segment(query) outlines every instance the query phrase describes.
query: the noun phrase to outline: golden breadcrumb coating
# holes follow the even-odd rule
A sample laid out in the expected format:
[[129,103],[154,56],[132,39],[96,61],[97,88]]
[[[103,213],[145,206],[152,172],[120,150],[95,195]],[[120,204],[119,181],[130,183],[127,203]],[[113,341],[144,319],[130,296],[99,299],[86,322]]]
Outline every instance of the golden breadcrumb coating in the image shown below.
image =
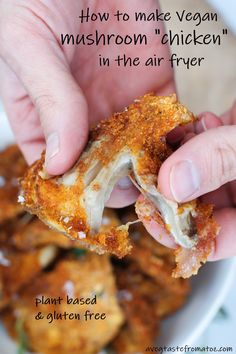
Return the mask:
[[199,238],[197,245],[190,249],[185,249],[179,246],[175,253],[176,267],[173,272],[173,277],[180,277],[187,278],[198,273],[199,268],[206,262],[209,256],[215,248],[216,237],[219,232],[219,226],[214,219],[212,215],[213,213],[213,206],[200,203],[199,201],[196,201],[196,206],[195,208],[196,212],[195,223],[197,231]]
[[[43,222],[36,218],[32,218],[34,219],[26,223],[22,223],[18,222],[18,225],[13,232],[11,238],[11,244],[19,250],[24,251],[29,251],[33,249],[49,245],[54,245],[62,249],[81,248],[80,243],[73,239],[63,236],[58,232],[53,230],[46,226]],[[103,218],[103,224],[101,227],[102,230],[106,230],[110,228],[110,227],[119,226],[120,222],[115,212],[111,209],[105,208]]]

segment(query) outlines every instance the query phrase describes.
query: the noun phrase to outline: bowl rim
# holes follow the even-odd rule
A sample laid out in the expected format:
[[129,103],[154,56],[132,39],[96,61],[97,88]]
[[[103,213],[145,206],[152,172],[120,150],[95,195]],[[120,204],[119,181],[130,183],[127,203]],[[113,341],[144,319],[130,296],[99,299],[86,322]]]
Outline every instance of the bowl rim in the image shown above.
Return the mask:
[[[184,342],[179,345],[184,346],[187,344],[191,346],[195,344],[198,339],[213,320],[218,311],[222,305],[232,286],[235,279],[236,273],[236,257],[232,257],[232,258],[221,260],[222,264],[228,263],[227,272],[223,285],[221,289],[217,294],[209,309],[209,310],[198,324],[195,329],[191,332]],[[218,262],[217,260],[213,263]]]

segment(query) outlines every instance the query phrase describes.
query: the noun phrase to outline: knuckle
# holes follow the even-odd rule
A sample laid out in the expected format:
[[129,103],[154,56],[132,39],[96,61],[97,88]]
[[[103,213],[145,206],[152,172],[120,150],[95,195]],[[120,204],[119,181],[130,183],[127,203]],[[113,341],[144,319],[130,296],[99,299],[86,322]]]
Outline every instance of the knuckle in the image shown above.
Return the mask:
[[236,178],[236,152],[235,148],[231,144],[226,141],[223,141],[219,143],[214,152],[214,156],[216,156],[216,164],[217,162],[216,170],[219,176],[219,181],[220,185],[222,185]]
[[47,116],[51,113],[52,113],[52,115],[56,105],[56,102],[54,98],[51,94],[49,94],[43,93],[45,94],[40,94],[35,97],[34,102],[40,117],[41,118],[43,119],[45,116],[46,114]]
[[21,45],[22,47],[22,38],[25,38],[23,30],[13,19],[3,18],[4,19],[0,19],[1,24],[0,25],[0,29],[1,53],[4,57],[4,55],[8,55],[12,56],[13,52],[17,52],[20,47]]
[[[35,25],[34,21],[35,22],[28,12],[26,7],[22,5],[18,4],[9,4],[9,8],[6,4],[0,5],[0,36],[1,50],[3,54],[10,55],[14,52],[17,53],[22,47],[22,42],[27,38],[27,43],[31,42],[35,36],[35,31],[32,30]],[[8,8],[4,11],[5,6]]]

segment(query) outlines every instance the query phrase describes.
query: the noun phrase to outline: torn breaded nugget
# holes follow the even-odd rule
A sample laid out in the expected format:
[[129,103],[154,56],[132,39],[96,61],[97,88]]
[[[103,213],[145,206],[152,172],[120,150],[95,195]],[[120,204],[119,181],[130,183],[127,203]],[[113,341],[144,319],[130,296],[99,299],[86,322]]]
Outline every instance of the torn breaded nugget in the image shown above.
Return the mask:
[[[131,248],[126,227],[111,230],[110,234],[99,234],[104,206],[109,197],[113,187],[120,178],[133,172],[137,181],[143,188],[156,186],[156,176],[162,163],[171,152],[165,141],[166,134],[177,126],[193,121],[194,117],[186,108],[177,102],[175,95],[166,97],[160,97],[149,94],[138,100],[122,113],[114,114],[109,120],[102,122],[91,132],[90,140],[86,149],[74,167],[67,173],[59,177],[47,178],[44,169],[44,156],[29,169],[21,183],[22,190],[21,199],[24,206],[37,215],[46,223],[76,239],[81,239],[84,245],[101,252],[108,251],[122,257],[129,252]],[[69,222],[64,223],[64,218],[69,218]]]
[[[68,172],[60,177],[48,178],[44,168],[44,156],[29,169],[21,183],[22,191],[21,199],[22,204],[46,223],[72,238],[80,240],[81,245],[89,248],[99,253],[110,252],[120,257],[130,253],[132,247],[128,237],[128,225],[110,228],[104,232],[100,230],[104,205],[108,199],[115,184],[121,177],[129,175],[145,198],[137,203],[136,209],[140,218],[154,218],[161,223],[170,232],[174,239],[185,251],[177,254],[178,266],[173,275],[187,277],[196,273],[201,264],[205,262],[214,245],[214,239],[218,231],[218,227],[212,218],[211,213],[206,212],[210,207],[198,207],[199,203],[195,201],[181,204],[168,200],[159,192],[157,185],[158,172],[162,163],[172,152],[165,139],[167,134],[177,126],[190,123],[195,119],[192,113],[185,107],[178,102],[175,95],[163,97],[150,94],[138,99],[122,113],[114,114],[109,120],[102,122],[91,132],[90,139],[86,149],[74,167]],[[198,221],[205,216],[205,228],[198,228]],[[185,262],[185,255],[190,253],[195,258],[194,262],[189,261]],[[69,218],[69,223],[64,223],[64,218]]]
[[27,166],[25,161],[20,151],[16,145],[14,145],[9,147],[0,153],[0,223],[4,222],[5,220],[13,218],[20,213],[24,211],[22,206],[17,202],[18,192],[18,178],[23,176],[26,170]]
[[[60,233],[49,228],[42,222],[38,219],[34,219],[27,223],[22,222],[22,226],[18,220],[18,226],[12,234],[11,239],[11,244],[19,250],[24,251],[28,251],[33,249],[31,248],[36,248],[48,245],[54,245],[62,249],[81,248],[81,244],[77,240],[71,239],[67,237],[62,237],[61,233]],[[102,223],[101,229],[105,231],[111,227],[116,227],[120,225],[120,222],[115,212],[111,209],[105,208]]]
[[[28,339],[29,349],[38,352],[46,354],[66,354],[64,353],[76,354],[80,353],[87,354],[97,354],[118,332],[123,322],[123,314],[121,309],[118,304],[116,297],[116,288],[111,266],[108,256],[100,256],[88,252],[76,260],[72,258],[59,261],[54,269],[37,277],[30,285],[24,288],[20,295],[12,305],[11,311],[11,315],[5,313],[4,318],[6,325],[13,331],[17,319],[21,320],[23,325],[23,329]],[[55,305],[42,303],[35,307],[35,297],[42,299],[42,295],[46,299],[58,298],[60,296],[64,300]],[[78,305],[67,304],[67,296],[74,299],[89,298],[90,300],[96,298],[96,303],[92,304],[76,304]],[[95,320],[95,318],[86,321],[84,315],[86,310],[92,313],[105,313],[106,318],[102,320]],[[56,320],[55,313],[60,314],[79,314],[80,318]],[[44,318],[38,322],[35,317],[40,311]],[[54,314],[51,323],[47,316],[49,313]]]
[[[179,277],[186,278],[197,273],[202,264],[206,262],[208,257],[214,249],[216,236],[219,232],[219,226],[213,218],[213,205],[203,204],[198,200],[194,200],[194,201],[178,205],[176,202],[177,212],[176,218],[185,213],[187,209],[191,210],[190,218],[184,218],[183,224],[184,226],[191,225],[191,232],[190,241],[194,236],[195,241],[191,247],[185,247],[180,244],[174,253],[175,255],[176,267],[173,271],[173,276],[177,278]],[[136,212],[140,220],[149,220],[152,218],[164,226],[166,226],[160,219],[160,215],[158,215],[155,207],[149,200],[145,199],[141,201],[136,202]],[[172,224],[168,224],[167,231],[170,233]]]

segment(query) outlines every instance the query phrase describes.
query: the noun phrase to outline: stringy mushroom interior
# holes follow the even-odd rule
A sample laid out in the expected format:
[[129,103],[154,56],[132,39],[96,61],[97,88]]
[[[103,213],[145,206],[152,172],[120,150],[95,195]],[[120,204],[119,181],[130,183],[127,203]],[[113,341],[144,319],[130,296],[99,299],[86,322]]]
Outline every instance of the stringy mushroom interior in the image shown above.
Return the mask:
[[[135,178],[135,184],[146,198],[158,209],[165,224],[168,225],[168,230],[174,238],[176,243],[185,248],[191,248],[197,243],[197,236],[194,232],[194,225],[193,218],[197,214],[191,205],[184,206],[179,210],[178,204],[165,198],[157,189],[154,183],[155,179],[151,176],[144,178],[138,173],[136,156],[132,156],[132,152],[126,149],[118,153],[116,158],[103,167],[98,161],[94,161],[94,165],[90,166],[84,175],[84,181],[85,187],[83,195],[83,201],[88,217],[88,222],[90,226],[91,234],[97,234],[101,228],[103,212],[105,204],[108,200],[115,185],[120,178],[131,175]],[[76,180],[76,172],[72,171],[62,177],[61,182],[64,186],[74,184]],[[82,162],[89,153],[89,149],[84,156],[80,157]]]

